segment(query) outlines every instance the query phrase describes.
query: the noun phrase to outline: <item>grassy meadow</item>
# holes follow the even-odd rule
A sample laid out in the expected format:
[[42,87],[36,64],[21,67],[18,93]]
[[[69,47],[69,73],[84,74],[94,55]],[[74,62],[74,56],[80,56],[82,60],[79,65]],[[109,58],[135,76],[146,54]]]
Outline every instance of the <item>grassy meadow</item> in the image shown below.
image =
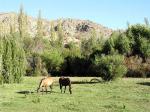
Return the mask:
[[71,77],[71,79],[74,83],[73,85],[72,83],[72,88],[73,94],[71,95],[69,94],[68,87],[65,94],[61,94],[59,88],[58,83],[58,79],[59,78],[55,77],[55,82],[52,93],[49,92],[48,94],[44,93],[42,96],[42,93],[36,94],[36,90],[40,81],[41,77],[25,77],[22,83],[20,84],[8,84],[0,85],[0,112],[149,112],[150,110],[150,79],[145,79],[139,78],[141,79],[126,78],[112,82],[102,83],[104,82],[94,83],[89,83],[89,81],[93,78],[91,77]]

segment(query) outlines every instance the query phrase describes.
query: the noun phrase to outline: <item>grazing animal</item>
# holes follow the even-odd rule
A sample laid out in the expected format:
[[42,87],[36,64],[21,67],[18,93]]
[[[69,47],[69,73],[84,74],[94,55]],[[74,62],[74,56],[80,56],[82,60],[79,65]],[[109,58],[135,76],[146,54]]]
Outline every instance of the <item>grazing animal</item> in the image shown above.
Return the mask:
[[53,78],[49,76],[50,77],[48,77],[41,79],[41,81],[38,88],[37,87],[37,92],[39,92],[39,91],[42,87],[42,95],[44,91],[45,88],[47,94],[47,88],[50,87],[52,93],[52,86],[54,82],[54,79]]
[[69,90],[70,94],[72,94],[71,85],[71,80],[69,78],[61,77],[59,79],[59,83],[61,91],[62,94],[62,87],[65,86],[64,92],[64,94],[66,90],[66,86],[69,86]]

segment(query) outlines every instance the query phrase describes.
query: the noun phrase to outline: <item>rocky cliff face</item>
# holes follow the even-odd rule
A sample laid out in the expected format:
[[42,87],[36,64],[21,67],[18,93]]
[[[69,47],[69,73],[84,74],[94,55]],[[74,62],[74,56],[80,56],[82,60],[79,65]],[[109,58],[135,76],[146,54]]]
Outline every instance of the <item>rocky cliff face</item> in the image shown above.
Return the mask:
[[[90,34],[93,29],[99,34],[105,38],[108,38],[112,33],[112,29],[110,29],[99,24],[97,24],[91,21],[87,20],[83,20],[67,18],[68,19],[61,19],[62,26],[64,33],[64,40],[66,43],[72,41],[76,43],[81,42],[79,41],[83,38],[89,37]],[[11,23],[12,24],[16,26],[16,30],[18,30],[18,17],[16,13],[0,13],[0,23],[1,23],[6,26],[6,31],[9,31],[10,29],[9,27]],[[36,33],[36,29],[37,19],[30,16],[27,17],[28,23],[28,33],[32,36],[30,37],[34,37]],[[44,38],[45,38],[49,39],[50,33],[50,23],[52,22],[45,19],[43,19],[43,32]],[[55,30],[57,30],[57,26],[60,20],[53,20]]]

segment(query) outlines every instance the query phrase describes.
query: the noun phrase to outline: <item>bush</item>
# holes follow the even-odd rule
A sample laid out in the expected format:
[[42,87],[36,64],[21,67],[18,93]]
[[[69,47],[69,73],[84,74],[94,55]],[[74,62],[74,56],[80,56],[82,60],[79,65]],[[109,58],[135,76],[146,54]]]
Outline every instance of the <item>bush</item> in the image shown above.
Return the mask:
[[150,56],[150,48],[149,44],[150,34],[150,27],[145,25],[137,24],[138,25],[134,25],[128,28],[126,32],[127,37],[129,37],[132,42],[131,45],[133,54],[132,52],[132,54],[141,56],[143,58],[148,58],[146,57]]
[[148,59],[147,58],[146,63],[144,63],[142,62],[142,58],[138,56],[134,56],[130,57],[127,57],[125,61],[125,63],[128,69],[128,71],[126,75],[126,77],[149,77],[150,73],[150,60]]
[[111,54],[112,55],[116,53],[123,54],[121,55],[126,55],[130,53],[131,52],[130,43],[131,43],[128,37],[123,33],[118,32],[114,32],[111,36],[105,43],[103,49],[103,53],[107,54]]
[[49,51],[45,51],[42,56],[43,61],[46,65],[46,68],[49,70],[47,71],[53,73],[51,74],[55,73],[59,72],[59,71],[61,68],[61,66],[64,61],[64,59],[62,55],[61,51],[58,50],[54,48],[53,48]]
[[104,55],[100,57],[98,56],[96,56],[95,61],[96,66],[97,64],[97,70],[99,71],[99,75],[100,73],[102,78],[105,82],[106,81],[114,80],[121,77],[125,75],[127,71],[127,69],[124,64],[124,57],[121,55],[110,55],[104,56]]

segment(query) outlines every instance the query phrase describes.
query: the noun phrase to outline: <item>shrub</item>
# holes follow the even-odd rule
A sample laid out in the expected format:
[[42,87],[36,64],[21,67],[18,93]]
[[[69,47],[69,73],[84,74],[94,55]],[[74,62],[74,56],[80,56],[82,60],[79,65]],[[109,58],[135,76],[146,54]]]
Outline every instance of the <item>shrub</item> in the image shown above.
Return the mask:
[[131,52],[130,43],[131,43],[129,39],[124,33],[118,32],[114,32],[111,36],[105,43],[103,49],[103,53],[108,54],[112,54],[110,55],[117,53],[125,55],[129,54]]
[[137,24],[138,25],[134,25],[128,28],[126,32],[127,37],[129,37],[132,42],[131,45],[133,54],[136,55],[138,55],[142,57],[143,58],[148,58],[146,57],[150,56],[150,48],[149,44],[150,34],[150,27],[145,25]]
[[131,51],[130,44],[131,43],[128,37],[124,34],[119,34],[116,41],[115,45],[115,49],[117,49],[119,54],[121,54],[125,55],[130,54]]
[[101,56],[96,56],[95,61],[96,66],[97,64],[97,68],[99,72],[99,75],[100,73],[102,78],[105,82],[106,81],[114,80],[121,77],[125,75],[127,71],[127,69],[124,64],[124,57],[121,55],[108,55],[106,56],[102,55],[104,56],[99,57]]
[[61,68],[61,66],[64,61],[64,59],[62,55],[61,51],[57,50],[59,49],[52,48],[51,50],[47,51],[44,52],[42,56],[43,61],[46,65],[47,70],[48,68],[48,72],[55,73],[59,72],[59,71]]
[[150,71],[150,61],[148,58],[145,63],[142,62],[142,58],[138,56],[134,56],[130,57],[126,57],[125,62],[126,67],[127,65],[128,71],[126,75],[126,77],[149,77]]

